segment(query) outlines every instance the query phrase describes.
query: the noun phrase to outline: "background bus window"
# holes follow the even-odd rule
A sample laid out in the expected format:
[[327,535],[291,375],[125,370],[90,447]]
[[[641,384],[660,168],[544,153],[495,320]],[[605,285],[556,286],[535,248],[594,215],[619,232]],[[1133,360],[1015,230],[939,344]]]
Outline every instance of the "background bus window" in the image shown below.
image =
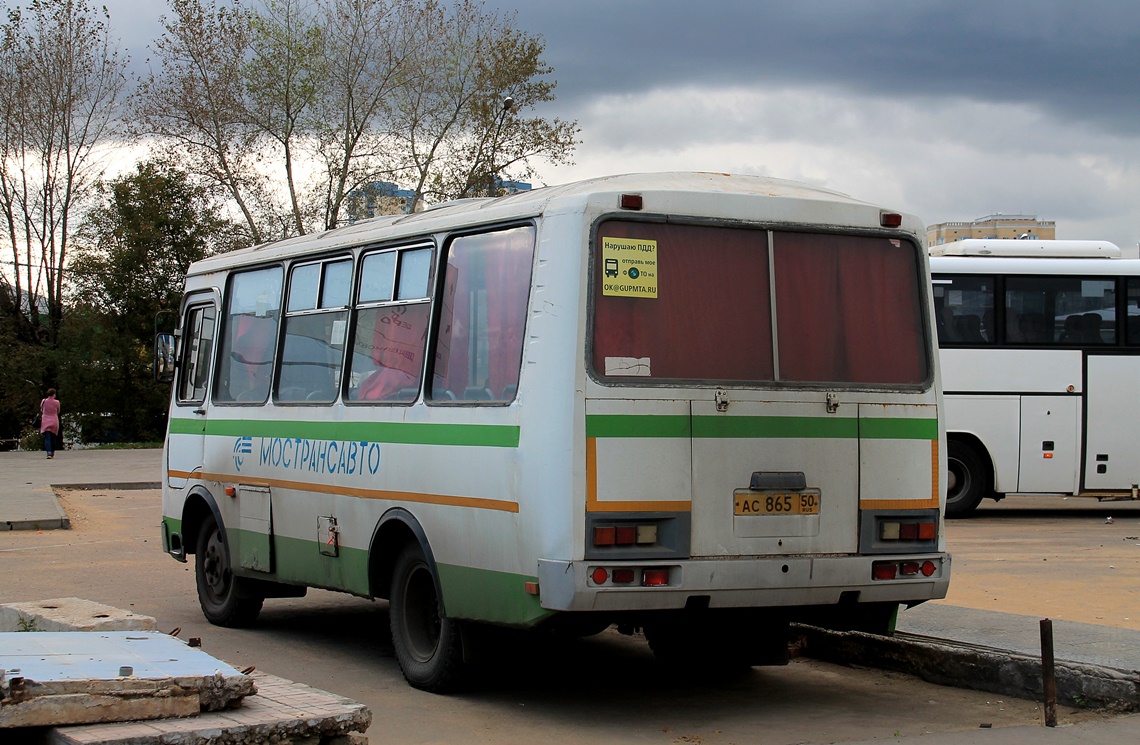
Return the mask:
[[[599,224],[597,256],[601,257],[601,243],[605,238],[637,239],[656,243],[657,297],[640,297],[606,293],[606,268],[602,260],[595,261],[594,319],[592,360],[596,374],[613,378],[629,376],[704,381],[772,381],[773,373],[768,258],[768,233],[763,230],[616,221]],[[613,278],[619,269],[611,268]]]
[[1126,291],[1126,307],[1127,317],[1125,329],[1126,344],[1133,346],[1140,345],[1140,278],[1130,276],[1127,280]]
[[178,391],[178,399],[180,403],[202,403],[205,399],[213,347],[215,323],[215,310],[213,304],[194,306],[189,309],[183,328],[183,350]]
[[1005,307],[1009,334],[1006,341],[1018,344],[1080,346],[1114,344],[1116,340],[1115,331],[1115,281],[1110,279],[1094,279],[1078,277],[1006,277]]
[[488,402],[510,402],[515,398],[519,378],[535,237],[534,227],[527,226],[456,238],[449,245],[430,398],[435,401],[458,400]]
[[268,398],[272,377],[271,373],[276,346],[281,305],[282,271],[280,267],[269,268],[232,274],[229,283],[225,316],[225,333],[214,394],[216,402],[263,402]]
[[939,345],[986,345],[995,343],[997,338],[995,312],[995,283],[993,277],[982,275],[939,275],[933,278],[933,289],[936,325]]
[[343,258],[294,266],[291,271],[286,309],[285,331],[275,399],[280,402],[333,402],[336,398],[343,356],[347,319],[347,307],[351,288],[352,260]]
[[432,248],[419,247],[366,254],[363,261],[357,298],[352,359],[348,379],[348,399],[373,403],[407,403],[415,400],[419,392],[429,318],[429,292]]
[[886,384],[922,384],[929,375],[916,248],[913,244],[885,238],[776,232],[774,236],[774,266],[781,381]]

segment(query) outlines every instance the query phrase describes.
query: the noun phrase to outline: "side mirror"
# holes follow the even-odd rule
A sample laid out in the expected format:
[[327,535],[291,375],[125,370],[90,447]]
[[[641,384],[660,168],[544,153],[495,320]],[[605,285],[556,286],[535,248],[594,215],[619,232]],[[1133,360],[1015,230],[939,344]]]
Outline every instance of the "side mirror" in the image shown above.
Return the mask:
[[154,359],[154,374],[156,381],[163,383],[171,383],[175,377],[175,349],[176,343],[174,334],[160,333],[155,336]]

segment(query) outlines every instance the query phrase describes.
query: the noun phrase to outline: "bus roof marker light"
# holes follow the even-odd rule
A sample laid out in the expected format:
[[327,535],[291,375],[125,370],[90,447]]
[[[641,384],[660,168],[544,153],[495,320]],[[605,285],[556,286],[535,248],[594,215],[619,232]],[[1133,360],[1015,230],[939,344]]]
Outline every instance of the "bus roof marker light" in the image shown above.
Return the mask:
[[639,194],[622,194],[620,198],[620,206],[622,209],[633,210],[641,210],[643,207],[643,197]]
[[882,227],[893,228],[901,227],[902,222],[902,215],[898,213],[886,212],[880,212],[880,223]]

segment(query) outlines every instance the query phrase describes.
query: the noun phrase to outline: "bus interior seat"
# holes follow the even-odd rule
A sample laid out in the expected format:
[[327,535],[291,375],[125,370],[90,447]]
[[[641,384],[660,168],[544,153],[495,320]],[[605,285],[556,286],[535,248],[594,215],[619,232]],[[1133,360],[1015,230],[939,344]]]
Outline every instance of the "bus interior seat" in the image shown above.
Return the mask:
[[400,401],[414,401],[417,397],[420,390],[416,387],[408,387],[400,390],[395,398]]
[[968,343],[979,343],[985,340],[982,334],[981,327],[981,320],[979,316],[971,314],[956,316],[955,322],[957,333],[961,341]]
[[1081,329],[1083,342],[1098,344],[1104,341],[1101,333],[1102,319],[1101,314],[1094,312],[1083,313]]
[[1079,343],[1082,339],[1082,334],[1081,330],[1083,321],[1082,316],[1075,314],[1066,317],[1064,321],[1062,330],[1058,340],[1062,344],[1074,344]]
[[468,386],[464,392],[463,400],[493,400],[493,395],[488,388],[480,386]]
[[516,397],[517,391],[517,383],[513,383],[505,386],[502,393],[502,400],[507,401],[512,401]]

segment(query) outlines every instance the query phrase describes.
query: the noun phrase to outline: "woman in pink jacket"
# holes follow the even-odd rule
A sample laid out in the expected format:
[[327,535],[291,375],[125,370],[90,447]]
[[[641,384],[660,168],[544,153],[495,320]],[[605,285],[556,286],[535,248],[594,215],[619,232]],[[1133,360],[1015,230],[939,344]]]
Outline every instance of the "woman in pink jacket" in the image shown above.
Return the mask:
[[53,387],[47,390],[47,397],[41,401],[41,432],[44,437],[45,448],[48,460],[54,457],[55,444],[60,433],[60,403],[56,398],[56,391]]

